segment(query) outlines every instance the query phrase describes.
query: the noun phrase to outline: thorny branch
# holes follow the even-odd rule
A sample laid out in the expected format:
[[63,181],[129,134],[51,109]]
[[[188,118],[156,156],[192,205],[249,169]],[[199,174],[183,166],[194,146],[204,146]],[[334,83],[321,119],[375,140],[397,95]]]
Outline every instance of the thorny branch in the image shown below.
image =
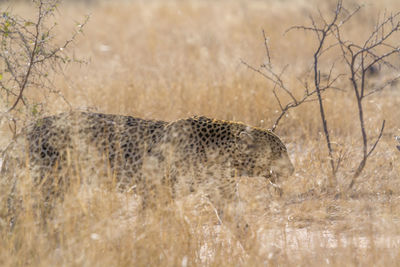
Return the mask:
[[[395,76],[373,89],[369,88],[370,84],[366,81],[369,79],[368,72],[375,68],[382,65],[390,69],[398,70],[390,61],[393,56],[400,54],[400,48],[395,41],[390,42],[391,38],[400,31],[400,12],[388,15],[385,13],[382,19],[378,19],[375,28],[361,45],[355,43],[351,40],[344,40],[341,33],[343,26],[361,10],[362,6],[358,6],[351,12],[344,8],[341,0],[338,0],[332,19],[328,19],[319,11],[318,23],[311,15],[311,26],[294,26],[288,29],[285,33],[295,30],[311,31],[317,39],[317,46],[313,56],[313,65],[312,69],[313,79],[313,89],[309,88],[308,84],[304,82],[305,92],[302,98],[298,99],[294,96],[293,91],[285,85],[282,77],[285,67],[281,73],[275,71],[271,62],[271,57],[265,32],[262,30],[268,63],[263,64],[258,68],[254,67],[242,60],[243,64],[251,70],[261,75],[273,84],[272,92],[281,111],[272,128],[273,131],[289,109],[297,107],[304,103],[317,100],[319,104],[321,120],[327,145],[332,173],[334,178],[344,157],[340,152],[335,160],[331,140],[322,94],[326,89],[339,89],[334,84],[343,76],[348,76],[351,83],[351,88],[354,92],[358,113],[362,144],[362,158],[356,169],[350,184],[349,189],[353,186],[356,179],[361,173],[365,166],[367,161],[377,146],[382,137],[385,126],[385,120],[383,120],[379,133],[372,146],[367,145],[368,135],[366,129],[363,99],[382,90],[400,79],[400,74]],[[322,85],[320,63],[323,59],[322,57],[326,52],[339,47],[339,57],[332,63],[325,83]],[[339,74],[333,77],[336,62],[343,62],[347,69],[346,73]],[[279,96],[279,89],[291,99],[285,106]],[[314,94],[318,98],[311,98]]]
[[[302,104],[308,102],[314,101],[317,99],[310,99],[311,96],[315,95],[316,91],[315,90],[310,92],[307,87],[302,98],[298,99],[293,95],[292,90],[288,89],[285,85],[281,77],[283,74],[285,69],[284,67],[280,74],[275,73],[272,69],[272,65],[263,64],[260,68],[256,68],[252,66],[246,62],[242,60],[241,62],[247,67],[251,70],[261,75],[270,81],[274,84],[272,91],[281,111],[271,128],[272,131],[275,131],[278,125],[281,120],[287,113],[291,109],[297,107]],[[286,93],[292,100],[283,106],[282,102],[277,93],[279,89]]]
[[[305,103],[314,101],[318,100],[315,98],[310,98],[318,93],[316,89],[310,91],[309,85],[305,85],[305,90],[302,98],[297,98],[295,97],[292,89],[288,88],[282,78],[282,77],[288,66],[289,65],[284,66],[279,73],[274,70],[273,65],[271,60],[270,51],[268,44],[268,38],[267,38],[264,30],[262,30],[266,52],[267,62],[263,64],[258,68],[254,67],[243,60],[241,60],[241,63],[251,70],[259,74],[268,80],[273,83],[273,87],[272,92],[279,106],[280,110],[280,114],[279,114],[271,128],[272,131],[275,131],[278,125],[281,120],[287,113],[290,109],[295,108]],[[334,88],[334,84],[342,75],[340,74],[335,77],[332,77],[333,65],[330,70],[324,86],[320,86],[320,91],[324,91],[330,88]],[[283,105],[281,100],[276,90],[280,90],[288,96],[291,100],[287,104]]]
[[[339,22],[339,17],[344,13],[349,13],[343,7],[341,0],[339,0],[337,3],[333,18],[328,22],[319,10],[319,18],[322,22],[320,27],[316,22],[314,18],[310,16],[311,26],[294,26],[288,29],[286,32],[293,30],[299,30],[310,31],[315,34],[318,40],[318,44],[313,56],[313,64],[314,86],[316,92],[317,92],[320,114],[328,151],[332,174],[334,177],[339,167],[340,162],[338,158],[335,168],[335,160],[333,156],[333,151],[330,134],[321,92],[323,91],[321,87],[321,73],[319,65],[322,55],[326,52],[338,46],[337,42],[329,45],[328,40],[333,34],[333,28],[340,32],[340,28],[356,14],[361,8],[357,8],[354,12],[350,13]],[[343,76],[343,74],[339,74],[327,88],[332,88],[334,83],[339,77]],[[333,63],[329,72],[330,76],[334,68],[334,63]]]
[[[42,10],[43,6],[43,2],[39,2],[38,13],[38,18],[36,23],[35,26],[34,45],[32,51],[29,51],[29,49],[27,46],[28,53],[30,53],[29,61],[28,64],[28,68],[25,75],[23,76],[23,80],[21,85],[20,83],[19,93],[14,103],[11,107],[7,112],[9,112],[13,110],[17,105],[22,98],[25,89],[29,79],[31,71],[34,65],[34,61],[37,49],[39,42],[39,38],[41,31],[40,32],[41,23],[43,18],[43,14]],[[22,38],[24,45],[26,41],[25,38]]]
[[400,49],[389,42],[393,35],[400,31],[400,11],[385,18],[385,14],[383,21],[377,24],[374,31],[371,33],[362,46],[353,44],[349,41],[343,39],[339,31],[335,29],[334,34],[341,48],[343,58],[344,58],[350,74],[350,79],[355,98],[357,104],[359,120],[363,146],[362,151],[362,158],[354,174],[351,182],[348,188],[352,188],[357,178],[365,167],[367,160],[376,147],[382,136],[385,125],[385,119],[383,122],[378,137],[369,150],[368,139],[365,123],[365,116],[363,108],[363,102],[364,98],[382,90],[386,87],[399,79],[400,75],[398,75],[386,82],[381,86],[367,92],[368,88],[368,83],[366,82],[368,71],[376,65],[382,64],[386,66],[390,69],[399,70],[386,59],[400,53]]
[[[338,24],[338,19],[344,11],[342,1],[338,1],[334,17],[329,25],[320,13],[320,18],[323,22],[321,27],[317,27],[314,19],[311,18],[312,27],[300,26],[296,26],[289,29],[300,29],[314,32],[319,42],[319,45],[314,56],[314,75],[315,87],[319,93],[320,74],[318,67],[318,61],[323,52],[322,47],[326,38],[333,35],[337,42],[327,47],[329,49],[339,45],[342,52],[342,57],[349,68],[350,79],[356,98],[361,132],[363,144],[363,157],[357,168],[350,184],[351,189],[356,179],[361,173],[364,168],[368,158],[375,149],[382,136],[385,125],[385,121],[383,121],[378,137],[370,149],[368,151],[367,134],[365,128],[365,122],[362,101],[365,97],[381,90],[399,79],[400,75],[387,82],[382,86],[365,94],[367,88],[366,77],[367,71],[377,64],[383,64],[392,68],[396,68],[386,59],[395,54],[399,54],[400,50],[399,48],[387,43],[388,39],[400,30],[400,25],[399,21],[394,22],[400,16],[400,12],[394,14],[387,17],[380,23],[378,22],[375,28],[362,46],[354,44],[350,41],[343,41],[341,34],[341,27],[362,9],[360,5]],[[338,169],[338,166],[335,167],[332,147],[330,146],[329,133],[324,112],[322,99],[319,96],[320,111],[328,148],[332,170],[334,175]],[[388,51],[381,53],[375,51],[379,49],[388,49]],[[390,24],[390,30],[385,30]],[[340,164],[340,157],[336,164]]]
[[0,72],[0,101],[7,107],[7,111],[3,112],[2,116],[9,117],[13,111],[21,111],[17,108],[21,102],[26,107],[28,112],[36,113],[35,106],[43,105],[32,103],[24,96],[29,88],[40,89],[43,93],[47,92],[56,94],[69,104],[59,91],[55,90],[50,79],[50,71],[56,72],[60,70],[62,64],[70,62],[76,62],[77,60],[71,59],[65,54],[65,50],[71,45],[88,21],[88,16],[82,24],[77,25],[77,29],[70,38],[65,41],[60,45],[54,45],[52,42],[54,38],[53,33],[56,24],[46,28],[46,21],[53,16],[54,12],[59,4],[59,0],[32,0],[36,7],[36,20],[32,22],[26,19],[13,15],[8,12],[2,12],[0,19],[0,62],[3,62]]

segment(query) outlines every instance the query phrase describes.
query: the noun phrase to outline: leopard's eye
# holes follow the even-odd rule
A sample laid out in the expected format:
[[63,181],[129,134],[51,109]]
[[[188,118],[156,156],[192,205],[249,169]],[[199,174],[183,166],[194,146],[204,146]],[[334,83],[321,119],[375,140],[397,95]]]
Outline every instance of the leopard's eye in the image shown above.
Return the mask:
[[257,148],[257,145],[253,144],[251,144],[247,146],[247,148],[253,150]]

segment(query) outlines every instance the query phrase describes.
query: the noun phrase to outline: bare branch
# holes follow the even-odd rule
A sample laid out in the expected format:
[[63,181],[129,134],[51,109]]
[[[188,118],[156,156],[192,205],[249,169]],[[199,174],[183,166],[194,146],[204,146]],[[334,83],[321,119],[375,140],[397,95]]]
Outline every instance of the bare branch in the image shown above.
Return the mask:
[[291,27],[285,31],[285,34],[288,33],[293,30],[302,30],[315,32],[319,38],[319,33],[322,33],[323,31],[322,29],[318,29],[313,27],[301,26],[293,26]]
[[[51,42],[54,38],[52,32],[56,26],[56,24],[46,28],[45,21],[48,17],[52,16],[60,0],[33,0],[36,6],[37,17],[34,22],[5,12],[1,18],[0,23],[0,33],[1,41],[0,60],[4,62],[0,87],[6,95],[7,99],[5,103],[9,103],[8,96],[14,96],[7,112],[15,110],[19,103],[27,104],[24,99],[25,92],[29,88],[35,87],[40,88],[45,88],[44,83],[49,83],[48,76],[50,71],[56,71],[61,68],[61,63],[66,63],[71,61],[66,55],[64,50],[76,39],[77,35],[81,33],[89,18],[87,16],[83,23],[79,25],[77,30],[62,45],[55,46]],[[55,92],[48,88],[50,92]]]
[[[394,31],[398,31],[397,30],[399,26],[399,23],[395,24],[393,24],[393,19],[394,19],[399,16],[400,16],[400,12],[395,13],[395,14],[390,16],[383,20],[383,22],[379,23],[379,20],[378,20],[376,29],[373,31],[364,43],[363,48],[365,49],[369,47],[372,48],[374,47],[374,43],[376,45],[382,42],[391,36]],[[392,28],[388,33],[384,34],[384,27],[390,22],[391,22]],[[381,35],[379,39],[377,39],[371,43],[371,41],[374,37],[379,35],[380,31]]]
[[[381,90],[398,79],[400,75],[372,91],[366,93],[367,79],[366,73],[376,64],[383,64],[391,68],[396,69],[387,59],[400,52],[398,47],[388,43],[389,39],[396,33],[400,32],[400,21],[399,23],[400,11],[388,17],[385,12],[382,22],[378,19],[375,28],[362,45],[353,44],[347,41],[343,41],[338,30],[336,31],[335,36],[340,44],[342,51],[342,55],[346,62],[349,69],[351,83],[356,99],[363,147],[362,148],[362,158],[357,168],[349,187],[350,189],[354,184],[356,179],[361,173],[364,168],[369,157],[376,147],[382,136],[385,125],[385,120],[384,120],[378,137],[370,149],[368,149],[368,138],[365,127],[365,121],[362,100],[366,97]],[[386,50],[385,52],[376,52]],[[390,27],[387,31],[388,25]]]
[[381,128],[378,136],[375,142],[366,156],[368,158],[374,150],[376,147],[382,136],[385,126],[385,120],[383,120]]
[[275,83],[276,81],[271,77],[262,72],[261,70],[254,67],[250,65],[246,62],[241,59],[241,63],[243,64],[251,70],[261,75],[272,82]]
[[[378,136],[372,145],[368,144],[369,140],[367,133],[363,99],[381,90],[400,79],[399,75],[374,89],[367,91],[369,75],[368,71],[377,65],[383,65],[393,69],[399,70],[391,61],[394,55],[400,54],[400,48],[394,39],[394,35],[400,32],[400,12],[389,14],[384,13],[382,18],[378,18],[377,24],[364,41],[360,44],[355,43],[351,40],[345,40],[342,33],[345,25],[361,10],[363,6],[358,6],[351,12],[344,8],[341,0],[338,0],[334,14],[329,19],[318,9],[318,20],[310,16],[311,26],[293,26],[286,30],[285,34],[293,30],[300,30],[311,32],[317,41],[313,56],[313,62],[311,71],[313,84],[309,84],[307,78],[303,83],[305,93],[302,98],[296,98],[291,89],[285,85],[283,74],[287,68],[285,66],[280,73],[272,69],[269,49],[265,32],[263,31],[264,42],[268,63],[262,65],[259,69],[251,66],[242,60],[243,64],[273,83],[272,93],[281,111],[272,128],[273,132],[279,123],[289,110],[307,102],[318,101],[320,116],[328,152],[333,178],[335,176],[345,157],[345,153],[334,153],[325,108],[323,95],[324,90],[333,89],[343,90],[337,85],[345,74],[341,71],[338,75],[336,65],[338,61],[347,68],[347,74],[349,78],[351,88],[354,94],[357,107],[362,146],[361,160],[357,167],[349,188],[353,186],[357,177],[362,173],[368,159],[376,148],[382,137],[385,125],[384,119]],[[322,66],[325,53],[332,50],[333,53],[338,50],[340,55],[334,62],[330,64],[327,73]],[[283,93],[290,98],[286,104],[280,97]]]
[[268,64],[271,68],[271,60],[268,44],[268,40],[265,33],[264,29],[263,28],[262,32],[264,40],[265,50],[266,48],[266,53],[268,61]]
[[400,48],[397,48],[384,54],[380,56],[375,58],[372,62],[365,67],[365,70],[369,69],[371,67],[377,63],[377,62],[384,61],[382,60],[393,55],[394,54],[398,54],[400,52]]
[[400,75],[398,75],[398,76],[386,82],[381,86],[365,94],[364,97],[367,97],[372,95],[385,89],[387,86],[392,85],[398,81],[400,80]]
[[287,68],[288,66],[287,64],[282,70],[280,74],[277,74],[274,72],[269,68],[264,65],[262,65],[262,68],[269,72],[270,76],[258,69],[250,65],[246,62],[242,60],[241,59],[241,63],[245,65],[245,66],[261,75],[267,79],[274,83],[274,85],[277,85],[289,95],[292,100],[296,102],[297,101],[296,99],[289,89],[287,89],[281,77]]
[[273,90],[273,95],[274,93],[275,98],[277,101],[282,112],[284,109],[285,108],[283,108],[279,98],[277,95],[275,90]]
[[24,74],[24,79],[21,85],[19,90],[19,94],[16,100],[9,110],[6,112],[9,112],[13,110],[17,105],[22,98],[25,89],[28,82],[36,54],[36,50],[38,46],[40,33],[41,22],[43,18],[42,11],[43,6],[43,2],[39,2],[38,13],[38,18],[36,23],[35,28],[36,33],[34,39],[34,44],[30,57],[28,65],[28,69],[25,75]]
[[347,22],[356,14],[362,9],[360,8],[364,8],[362,7],[364,6],[360,5],[356,8],[354,9],[356,10],[354,10],[344,19],[336,26],[339,28],[345,24]]
[[292,102],[288,103],[285,107],[282,107],[278,98],[277,99],[278,102],[281,109],[281,113],[275,121],[271,129],[271,131],[273,131],[274,132],[280,121],[284,116],[290,109],[295,108],[299,106],[304,103],[310,102],[317,101],[317,99],[309,99],[312,95],[316,93],[316,91],[313,91],[312,93],[304,95],[303,98],[297,101],[295,102],[297,103]]
[[374,144],[370,150],[367,154],[364,154],[364,156],[361,161],[354,174],[351,182],[349,185],[348,189],[351,189],[354,185],[356,181],[356,180],[359,176],[364,168],[369,157],[376,147],[382,136],[385,125],[385,120],[384,120],[381,127],[379,135],[376,140]]
[[295,103],[298,101],[296,99],[290,90],[286,88],[283,81],[282,81],[281,77],[287,69],[288,65],[286,65],[282,70],[280,74],[276,74],[270,70],[271,75],[276,79],[276,83],[286,92]]

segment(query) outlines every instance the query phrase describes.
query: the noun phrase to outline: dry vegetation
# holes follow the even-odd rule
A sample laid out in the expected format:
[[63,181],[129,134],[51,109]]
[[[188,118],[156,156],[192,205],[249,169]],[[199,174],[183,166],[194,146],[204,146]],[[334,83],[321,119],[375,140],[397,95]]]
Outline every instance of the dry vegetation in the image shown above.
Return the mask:
[[[34,206],[26,209],[11,233],[6,218],[0,218],[0,265],[5,266],[190,266],[194,265],[251,266],[275,265],[312,266],[324,265],[343,266],[394,266],[400,263],[400,155],[394,137],[400,134],[400,92],[398,83],[367,99],[365,108],[367,131],[371,138],[377,138],[383,118],[387,124],[382,138],[352,190],[346,190],[360,158],[361,142],[356,107],[347,77],[340,84],[342,90],[330,90],[324,96],[335,151],[341,151],[344,156],[335,186],[327,189],[331,171],[319,115],[318,102],[311,102],[291,110],[281,122],[276,131],[286,143],[296,170],[294,175],[281,183],[284,194],[280,197],[261,179],[241,178],[239,182],[240,203],[236,203],[235,211],[245,217],[249,227],[245,233],[236,230],[234,223],[219,223],[211,203],[200,194],[184,198],[150,211],[142,218],[138,218],[137,196],[102,186],[73,187],[56,207],[53,217],[44,226],[37,223]],[[278,68],[289,64],[284,77],[297,96],[303,95],[302,81],[313,82],[306,73],[312,66],[312,54],[317,44],[312,34],[300,30],[282,34],[291,26],[309,23],[308,14],[317,14],[316,4],[325,15],[336,6],[336,1],[228,1],[168,1],[156,0],[151,1],[119,1],[78,3],[61,5],[54,19],[59,22],[57,38],[66,40],[75,26],[73,22],[90,13],[90,22],[75,44],[74,56],[88,60],[86,64],[71,64],[52,81],[75,109],[90,109],[108,113],[127,114],[145,118],[171,120],[199,114],[222,119],[242,121],[251,125],[270,128],[279,113],[279,108],[271,92],[273,85],[241,63],[241,59],[256,66],[266,60],[261,29],[265,31],[270,40],[271,57]],[[363,40],[372,31],[378,16],[400,10],[400,3],[396,0],[366,1],[365,7],[346,28],[345,35],[353,38],[355,42]],[[50,114],[68,110],[69,106],[57,97],[50,96],[46,112]],[[32,16],[32,7],[24,2],[16,2],[11,9],[22,16]],[[393,74],[383,70],[368,80],[372,86]],[[10,141],[10,131],[4,126],[1,131],[2,145]],[[5,208],[6,196],[0,195],[1,208]],[[354,6],[358,1],[345,1],[348,6]],[[28,207],[30,198],[24,200]]]

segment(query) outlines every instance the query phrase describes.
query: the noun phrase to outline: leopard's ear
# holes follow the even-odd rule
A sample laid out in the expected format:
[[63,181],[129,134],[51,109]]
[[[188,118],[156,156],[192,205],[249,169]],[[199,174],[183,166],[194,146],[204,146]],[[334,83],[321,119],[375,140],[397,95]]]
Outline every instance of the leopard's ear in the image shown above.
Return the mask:
[[241,132],[240,131],[239,138],[239,144],[246,147],[247,148],[253,144],[254,142],[254,138],[250,132],[246,130]]

